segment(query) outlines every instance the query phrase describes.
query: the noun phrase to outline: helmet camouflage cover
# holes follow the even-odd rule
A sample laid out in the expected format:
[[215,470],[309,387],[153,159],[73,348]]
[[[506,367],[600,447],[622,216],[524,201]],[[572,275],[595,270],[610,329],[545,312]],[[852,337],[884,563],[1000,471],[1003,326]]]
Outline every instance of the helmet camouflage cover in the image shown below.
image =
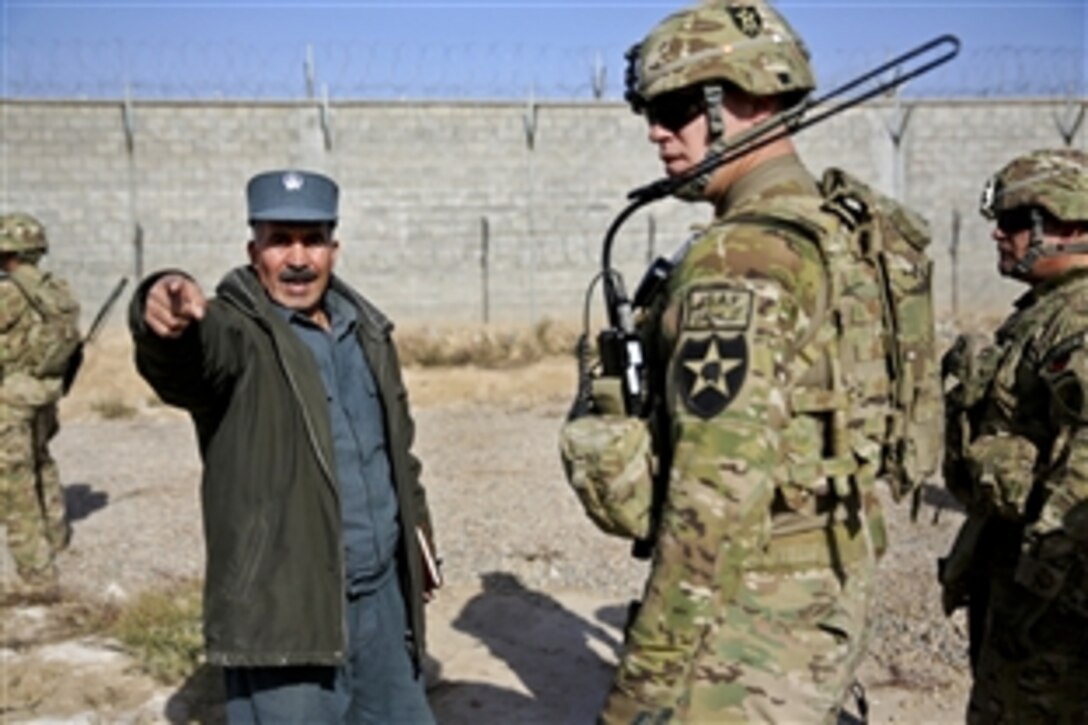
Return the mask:
[[1088,153],[1072,149],[1034,151],[1016,158],[1010,162],[989,180],[984,188],[980,205],[983,216],[991,219],[1003,212],[1020,207],[1040,207],[1057,219],[1063,221],[1088,221]]
[[816,87],[809,61],[809,54],[802,40],[782,16],[764,0],[715,0],[690,7],[668,17],[656,26],[641,43],[632,47],[627,56],[628,61],[626,98],[636,112],[641,112],[646,104],[656,96],[689,86],[710,81],[727,81],[752,95],[765,96],[797,92],[806,93]]
[[39,221],[29,214],[17,212],[0,215],[0,252],[45,252],[48,247],[44,227]]

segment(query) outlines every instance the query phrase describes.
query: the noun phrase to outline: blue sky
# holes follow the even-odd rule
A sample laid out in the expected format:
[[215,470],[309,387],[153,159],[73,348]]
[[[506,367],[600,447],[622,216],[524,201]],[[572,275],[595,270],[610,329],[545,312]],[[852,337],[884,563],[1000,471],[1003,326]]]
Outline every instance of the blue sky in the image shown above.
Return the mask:
[[[292,97],[306,95],[305,59],[310,45],[315,93],[327,86],[330,97],[506,97],[533,94],[542,97],[590,97],[595,67],[603,67],[605,96],[619,98],[623,51],[680,2],[518,2],[514,0],[483,2],[346,2],[114,1],[0,0],[0,29],[3,45],[2,94],[14,96],[121,96],[127,82],[136,96],[239,96]],[[931,0],[778,0],[777,5],[809,43],[821,87],[842,81],[891,55],[943,33],[956,33],[964,43],[961,57],[920,82],[917,89],[940,95],[1088,95],[1088,15],[1085,0],[962,0],[944,3]]]

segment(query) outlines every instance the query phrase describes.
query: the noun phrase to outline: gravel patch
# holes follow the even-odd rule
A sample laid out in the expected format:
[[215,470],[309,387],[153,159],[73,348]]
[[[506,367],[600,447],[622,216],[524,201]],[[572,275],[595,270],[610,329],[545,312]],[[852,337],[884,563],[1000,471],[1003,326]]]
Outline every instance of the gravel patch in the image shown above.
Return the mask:
[[[479,587],[489,573],[491,582],[508,582],[520,591],[543,597],[554,591],[588,592],[620,602],[638,596],[648,565],[630,558],[628,542],[601,534],[586,518],[564,480],[557,453],[557,433],[566,408],[565,399],[514,407],[492,404],[445,404],[416,409],[417,443],[447,580],[455,587]],[[199,458],[189,418],[169,410],[152,408],[131,419],[111,421],[88,417],[66,422],[54,445],[74,519],[74,542],[59,560],[65,591],[80,598],[103,599],[124,597],[177,580],[201,576],[204,555],[199,514]],[[881,567],[877,607],[878,627],[861,674],[873,701],[880,702],[890,721],[960,720],[968,684],[963,619],[943,616],[936,579],[936,559],[946,551],[962,517],[938,487],[926,488],[918,521],[911,522],[909,502],[887,508],[892,546]]]

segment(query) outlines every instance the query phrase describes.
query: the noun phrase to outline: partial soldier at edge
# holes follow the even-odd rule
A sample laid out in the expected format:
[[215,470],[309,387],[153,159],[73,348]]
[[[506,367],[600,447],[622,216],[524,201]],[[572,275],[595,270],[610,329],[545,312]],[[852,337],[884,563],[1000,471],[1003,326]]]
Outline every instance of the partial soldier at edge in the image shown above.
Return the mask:
[[37,266],[49,248],[43,224],[24,212],[0,215],[0,429],[0,493],[8,544],[20,582],[12,586],[10,593],[22,595],[55,595],[58,586],[55,556],[68,545],[71,535],[58,468],[49,451],[49,441],[58,433],[57,402],[64,393],[78,357],[81,344],[78,327],[79,306],[64,281]]
[[1088,310],[1088,154],[1077,150],[1040,150],[1014,158],[991,179],[984,189],[981,212],[993,221],[999,272],[1031,287],[1015,304],[1015,310],[988,341],[976,335],[962,335],[941,361],[946,381],[948,422],[944,470],[947,488],[966,506],[968,516],[949,555],[940,563],[946,613],[967,606],[974,682],[967,711],[967,722],[1081,722],[1088,707],[1088,581],[1084,580],[1088,552]]

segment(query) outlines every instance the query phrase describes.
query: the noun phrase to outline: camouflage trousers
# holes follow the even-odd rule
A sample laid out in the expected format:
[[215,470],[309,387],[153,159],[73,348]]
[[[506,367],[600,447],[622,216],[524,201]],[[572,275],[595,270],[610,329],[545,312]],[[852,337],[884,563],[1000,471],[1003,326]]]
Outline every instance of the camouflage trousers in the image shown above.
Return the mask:
[[64,494],[56,464],[48,450],[48,443],[58,430],[56,405],[39,409],[33,416],[25,418],[6,416],[0,420],[0,508],[7,531],[7,544],[21,579],[31,584],[50,583],[55,580],[54,560],[57,553],[66,547],[70,538],[70,528],[65,511]]
[[1055,602],[1043,603],[1005,577],[991,580],[991,605],[966,715],[968,724],[1025,723],[1056,724],[1088,722],[1088,613],[1071,609],[1061,594]]
[[831,567],[786,571],[748,571],[741,576],[738,591],[722,608],[714,623],[706,626],[691,653],[683,689],[656,698],[653,686],[637,675],[640,652],[626,652],[600,720],[605,723],[746,723],[750,722],[799,723],[835,723],[864,654],[871,631],[870,604],[876,563],[859,563],[847,569],[843,579]]

